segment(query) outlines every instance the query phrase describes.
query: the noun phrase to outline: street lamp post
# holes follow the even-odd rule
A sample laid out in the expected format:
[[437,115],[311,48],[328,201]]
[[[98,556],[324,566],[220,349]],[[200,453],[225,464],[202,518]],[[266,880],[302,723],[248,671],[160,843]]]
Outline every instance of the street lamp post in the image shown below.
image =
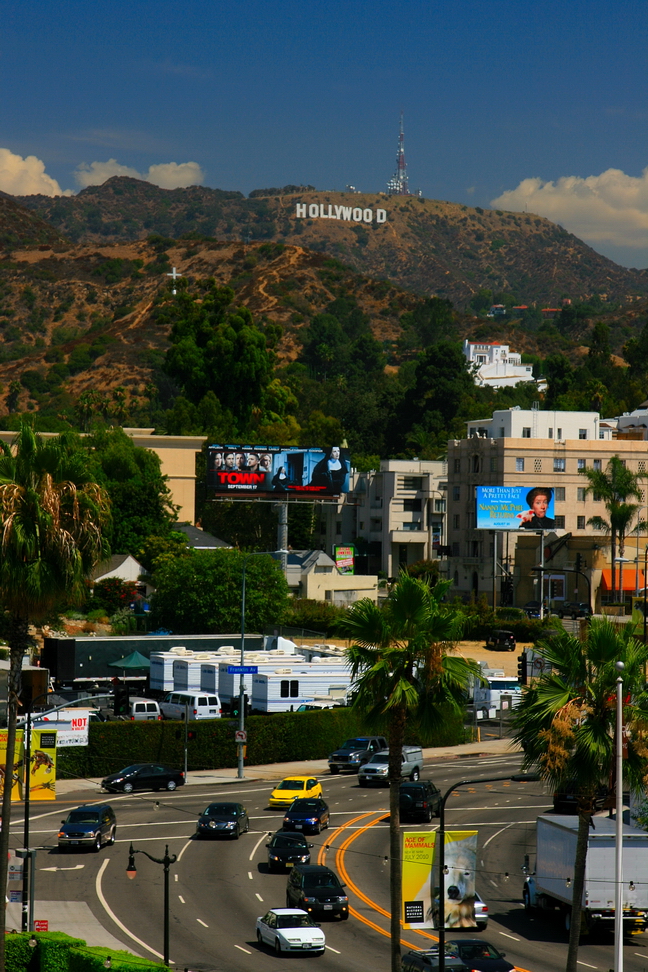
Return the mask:
[[129,860],[127,870],[127,875],[130,880],[135,878],[137,871],[134,858],[135,853],[143,853],[150,861],[164,866],[164,928],[163,959],[165,965],[169,966],[169,870],[171,865],[177,861],[177,855],[169,856],[168,845],[166,845],[164,858],[160,859],[153,857],[145,851],[133,848],[132,842],[129,849]]
[[439,808],[439,827],[437,832],[439,843],[438,855],[439,867],[439,898],[438,921],[438,945],[439,949],[438,964],[438,972],[445,972],[445,807],[447,799],[460,786],[504,781],[525,782],[537,782],[540,778],[539,774],[523,773],[486,779],[484,778],[460,781],[451,786],[442,797]]
[[615,852],[615,920],[614,925],[615,947],[615,972],[623,972],[623,684],[622,673],[625,665],[622,661],[618,661],[615,666],[620,673],[616,681],[616,829]]

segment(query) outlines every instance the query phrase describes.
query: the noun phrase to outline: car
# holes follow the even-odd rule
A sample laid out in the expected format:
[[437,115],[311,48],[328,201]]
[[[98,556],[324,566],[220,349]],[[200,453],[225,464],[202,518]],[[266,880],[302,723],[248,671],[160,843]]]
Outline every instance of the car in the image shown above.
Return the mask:
[[110,792],[115,792],[119,791],[129,793],[137,789],[149,789],[155,791],[166,789],[171,792],[185,783],[184,773],[166,765],[157,763],[145,763],[143,764],[131,764],[118,772],[108,776],[102,780],[101,787]]
[[442,797],[440,791],[432,781],[417,780],[419,781],[407,781],[400,784],[399,804],[400,808],[400,815],[402,820],[422,820],[430,822],[434,816],[438,816]]
[[174,692],[168,694],[160,704],[160,712],[164,719],[184,721],[186,716],[189,721],[193,720],[214,719],[222,717],[222,706],[218,695],[205,692]]
[[307,842],[303,834],[292,834],[280,831],[272,836],[270,841],[265,845],[268,850],[268,870],[273,871],[292,867],[296,864],[310,864],[311,858],[310,849],[314,845]]
[[286,907],[302,908],[310,914],[327,914],[338,917],[342,920],[348,919],[349,909],[348,898],[344,891],[345,886],[331,869],[324,865],[299,865],[292,867],[288,880],[286,894]]
[[476,972],[511,972],[515,969],[514,965],[505,959],[505,954],[486,941],[474,938],[468,939],[457,939],[447,940],[446,945],[460,958],[463,963]]
[[110,804],[93,804],[83,805],[69,812],[65,820],[61,820],[61,827],[58,834],[58,848],[62,849],[86,847],[98,852],[104,844],[114,845],[116,836],[116,816]]
[[321,785],[314,777],[303,775],[305,776],[292,776],[284,778],[273,790],[269,799],[270,808],[276,807],[289,808],[296,798],[320,798],[324,795]]
[[322,798],[301,798],[295,800],[284,815],[283,826],[285,830],[301,830],[305,833],[310,832],[318,834],[324,829],[329,827],[329,807]]
[[218,836],[228,836],[238,840],[241,833],[247,833],[249,829],[249,820],[247,812],[240,803],[230,802],[216,802],[208,805],[198,819],[196,833],[201,838],[212,838]]
[[[371,785],[389,785],[388,772],[389,750],[387,749],[374,755],[367,764],[361,767],[358,773],[358,779],[359,785],[365,787]],[[420,746],[403,746],[401,761],[401,779],[419,780],[423,766],[423,754]]]
[[264,916],[257,918],[256,927],[256,934],[258,943],[270,945],[278,956],[288,952],[312,952],[316,954],[322,954],[325,949],[325,936],[320,927],[307,912],[300,909],[290,908],[275,908],[267,912]]
[[[439,968],[439,951],[438,946],[423,950],[412,950],[403,954],[401,958],[401,966],[402,972],[431,972]],[[469,967],[464,964],[461,959],[446,946],[444,966],[453,972],[470,972]]]
[[129,717],[131,721],[161,721],[162,717],[159,705],[157,701],[151,699],[141,698],[129,698]]
[[328,757],[330,773],[335,775],[343,770],[349,770],[353,772],[358,772],[359,768],[367,762],[375,753],[387,748],[387,741],[384,737],[372,736],[363,736],[347,739],[342,746]]
[[526,602],[522,609],[528,618],[539,618],[540,616],[541,602],[538,600],[531,600]]
[[586,602],[575,602],[565,601],[554,610],[560,619],[567,617],[575,619],[592,617],[592,613],[590,605]]
[[516,640],[513,632],[502,629],[494,629],[487,635],[485,647],[491,650],[497,650],[514,651],[516,647]]

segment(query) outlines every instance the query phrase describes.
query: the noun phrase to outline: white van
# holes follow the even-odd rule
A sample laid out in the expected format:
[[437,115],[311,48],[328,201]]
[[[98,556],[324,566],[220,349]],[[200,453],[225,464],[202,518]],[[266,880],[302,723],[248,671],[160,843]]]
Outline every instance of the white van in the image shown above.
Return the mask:
[[157,701],[143,698],[131,698],[129,701],[129,716],[131,721],[155,721],[163,719]]
[[160,705],[160,710],[163,718],[167,719],[184,721],[186,712],[189,720],[213,719],[221,718],[222,713],[220,700],[218,695],[205,693],[173,692],[168,694]]

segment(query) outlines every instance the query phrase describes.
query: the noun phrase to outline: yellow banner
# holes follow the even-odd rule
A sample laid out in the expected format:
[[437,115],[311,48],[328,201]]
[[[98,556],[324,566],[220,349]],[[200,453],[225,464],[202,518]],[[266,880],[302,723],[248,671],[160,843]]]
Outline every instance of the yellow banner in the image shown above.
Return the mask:
[[0,769],[1,791],[4,792],[5,782],[8,774],[12,782],[12,802],[22,800],[23,771],[23,730],[17,730],[13,759],[9,761],[9,766],[7,766],[7,730],[3,728],[0,732]]
[[34,801],[39,800],[56,800],[56,729],[33,729],[32,733],[29,775],[30,799]]
[[403,837],[402,874],[402,912],[403,928],[410,929],[433,927],[433,913],[431,880],[436,840],[436,832],[424,831],[426,832],[404,832]]

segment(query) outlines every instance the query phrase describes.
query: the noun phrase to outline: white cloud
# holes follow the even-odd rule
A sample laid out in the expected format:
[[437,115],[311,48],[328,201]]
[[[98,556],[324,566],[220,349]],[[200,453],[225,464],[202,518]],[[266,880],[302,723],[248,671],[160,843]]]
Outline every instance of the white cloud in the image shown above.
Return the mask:
[[0,148],[0,190],[11,195],[24,195],[41,194],[52,197],[64,194],[57,181],[46,174],[45,165],[41,160],[34,156],[22,157],[5,148]]
[[528,211],[545,217],[561,225],[596,248],[603,249],[604,245],[645,250],[648,231],[648,167],[638,177],[631,176],[618,169],[608,169],[599,175],[586,177],[570,176],[546,182],[538,178],[526,178],[514,189],[505,192],[490,203],[492,207],[514,211]]
[[134,168],[122,165],[115,158],[104,162],[81,163],[75,171],[74,176],[77,183],[82,189],[92,185],[100,185],[113,176],[125,176],[149,182],[165,189],[182,188],[194,185],[201,185],[204,181],[204,173],[199,164],[194,162],[177,163],[173,162],[151,165],[146,173],[141,173]]

